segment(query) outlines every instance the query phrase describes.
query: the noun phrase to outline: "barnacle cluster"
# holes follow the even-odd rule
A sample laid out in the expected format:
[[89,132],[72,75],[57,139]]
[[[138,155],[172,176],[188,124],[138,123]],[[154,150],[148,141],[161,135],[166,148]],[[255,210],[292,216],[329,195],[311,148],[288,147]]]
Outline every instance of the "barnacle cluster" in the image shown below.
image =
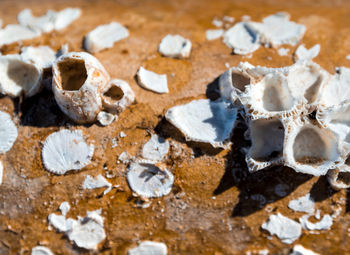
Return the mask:
[[293,65],[281,68],[269,68],[252,65],[248,63],[241,63],[236,67],[231,68],[221,75],[219,82],[221,97],[232,102],[236,106],[246,122],[248,127],[246,135],[251,141],[251,145],[246,154],[246,160],[249,171],[254,172],[275,165],[284,165],[292,168],[297,172],[319,176],[328,174],[329,183],[336,189],[350,187],[349,177],[350,169],[349,159],[350,147],[350,69],[340,67],[335,74],[331,75],[320,66],[310,60],[299,60]]

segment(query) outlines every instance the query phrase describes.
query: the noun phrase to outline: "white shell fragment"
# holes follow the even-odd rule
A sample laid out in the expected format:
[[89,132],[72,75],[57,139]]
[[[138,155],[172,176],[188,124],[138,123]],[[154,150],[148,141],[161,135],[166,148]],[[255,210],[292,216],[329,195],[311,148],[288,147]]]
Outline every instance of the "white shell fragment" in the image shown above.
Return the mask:
[[314,212],[314,204],[315,206],[314,200],[310,197],[310,193],[309,193],[304,196],[294,200],[291,200],[288,205],[289,208],[295,211],[300,212],[305,212],[311,214],[315,213]]
[[52,89],[57,103],[62,111],[73,120],[78,123],[90,123],[95,121],[98,113],[102,110],[102,101],[101,94],[104,88],[107,86],[110,79],[109,75],[100,62],[93,56],[84,52],[70,52],[59,57],[53,64],[53,80]]
[[270,215],[268,221],[262,224],[262,229],[267,230],[270,234],[275,235],[284,243],[289,244],[293,243],[296,240],[301,236],[302,230],[301,225],[293,220],[290,219],[286,217],[279,213],[276,215]]
[[5,45],[9,45],[13,43],[31,39],[35,38],[41,35],[42,34],[38,31],[33,30],[27,27],[15,24],[10,24],[5,27],[6,28],[0,29],[0,47],[4,46]]
[[190,41],[191,40],[186,39],[179,35],[166,35],[162,40],[159,46],[158,50],[162,55],[166,57],[179,58],[188,58],[190,55],[192,45]]
[[226,102],[222,101],[211,101],[208,99],[203,99],[199,100],[195,100],[187,104],[173,107],[168,110],[165,116],[168,121],[176,127],[184,134],[187,141],[191,141],[209,143],[216,148],[218,147],[225,148],[230,144],[230,138],[234,128],[237,115],[237,109]]
[[53,214],[49,214],[48,219],[49,223],[58,231],[60,232],[64,232],[68,231],[72,228],[72,224],[74,220],[69,218],[68,220],[67,220],[65,215],[59,215],[52,213]]
[[292,255],[321,255],[310,250],[305,248],[301,245],[296,245],[293,247],[293,251],[289,254]]
[[28,97],[32,96],[39,92],[41,88],[40,84],[42,71],[35,65],[26,61],[24,61],[20,55],[4,55],[0,57],[0,92],[3,94],[8,95],[12,97],[17,97],[23,94]]
[[49,248],[48,248],[44,246],[37,246],[33,248],[31,252],[31,255],[54,255]]
[[129,31],[123,26],[117,22],[112,22],[105,25],[101,25],[97,27],[86,35],[84,39],[84,48],[88,51],[92,53],[96,53],[100,51],[105,49],[112,48],[115,42],[119,41],[129,36]]
[[78,18],[79,18],[81,14],[81,10],[77,8],[67,8],[57,12],[52,10],[48,10],[46,14],[42,16],[38,17],[33,16],[30,9],[25,9],[18,14],[17,19],[21,25],[43,33],[47,33],[56,30],[60,30],[65,28]]
[[63,130],[50,134],[46,139],[43,146],[42,153],[42,160],[45,167],[49,172],[59,175],[65,174],[67,171],[74,170],[79,170],[88,165],[91,161],[94,151],[94,145],[88,145],[85,140],[82,134],[82,130],[76,130],[72,131],[68,130]]
[[97,118],[97,119],[102,126],[107,126],[113,123],[113,122],[116,118],[115,115],[112,114],[107,112],[102,111],[98,113]]
[[52,64],[56,59],[56,54],[50,47],[46,46],[42,46],[34,47],[31,46],[27,47],[23,47],[21,50],[21,56],[24,61],[29,62],[35,64],[38,68],[42,69],[47,68],[51,68]]
[[288,56],[289,52],[289,49],[287,48],[279,48],[278,50],[278,54],[281,56]]
[[93,176],[87,175],[85,181],[84,179],[83,188],[86,189],[91,189],[106,188],[105,192],[104,190],[104,195],[105,195],[112,190],[113,187],[111,183],[110,183],[100,174],[95,178],[91,177]]
[[327,214],[328,215],[324,215],[322,219],[319,222],[315,223],[310,222],[308,219],[310,216],[311,215],[306,215],[302,216],[299,220],[303,228],[307,230],[329,230],[331,227],[333,223],[333,219],[331,216]]
[[18,134],[17,128],[15,124],[13,122],[9,114],[8,114],[4,112],[0,111],[0,153],[4,153],[10,150],[12,147],[17,138]]
[[222,29],[210,29],[206,31],[206,39],[209,40],[214,40],[218,39],[223,36],[224,32],[224,30]]
[[70,209],[70,205],[66,200],[64,203],[63,201],[59,207],[59,211],[60,210],[63,216],[67,216],[66,215]]
[[151,71],[147,70],[141,66],[137,72],[137,76],[138,84],[142,87],[146,89],[160,94],[169,92],[167,84],[167,76],[164,74],[157,74]]
[[251,27],[249,23],[245,22],[240,22],[236,24],[231,28],[224,33],[224,37],[223,41],[228,47],[232,48],[234,53],[236,54],[243,55],[251,53],[255,51],[260,47],[259,40],[259,34]]
[[143,241],[136,247],[128,250],[128,255],[167,255],[167,248],[165,244],[164,243],[149,241]]
[[170,147],[168,142],[163,138],[153,133],[149,141],[145,144],[144,145],[142,151],[142,157],[153,162],[160,162],[168,152]]
[[318,44],[314,45],[312,48],[308,49],[305,48],[304,44],[301,44],[297,49],[295,52],[295,57],[294,55],[295,60],[300,61],[304,61],[304,60],[308,61],[313,59],[313,58],[317,57],[320,51],[320,45]]
[[133,91],[127,82],[124,81],[119,79],[111,79],[108,84],[102,91],[102,103],[105,110],[111,113],[115,114],[119,114],[135,101],[135,95]]
[[129,166],[129,170],[127,174],[127,178],[130,188],[137,194],[142,197],[148,198],[157,197],[161,197],[166,195],[170,193],[174,181],[174,177],[171,172],[166,169],[162,170],[156,166],[152,164],[146,163],[133,163]]

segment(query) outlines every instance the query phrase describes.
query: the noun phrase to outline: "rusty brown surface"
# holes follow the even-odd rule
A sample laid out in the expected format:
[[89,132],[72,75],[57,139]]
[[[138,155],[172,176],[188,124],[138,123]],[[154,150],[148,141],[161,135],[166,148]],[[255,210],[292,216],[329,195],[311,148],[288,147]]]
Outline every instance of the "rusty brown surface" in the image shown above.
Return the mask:
[[[253,64],[275,67],[290,65],[295,47],[283,46],[292,50],[288,56],[278,56],[276,49],[262,47],[253,54],[252,58],[231,54],[231,50],[224,45],[221,40],[205,41],[205,29],[214,28],[211,22],[214,17],[231,16],[239,20],[242,15],[250,15],[253,20],[260,21],[263,17],[278,11],[290,12],[292,20],[306,25],[307,30],[302,42],[308,48],[319,42],[321,51],[315,61],[332,74],[336,66],[350,66],[350,61],[344,58],[350,53],[350,1],[280,1],[276,0],[242,1],[205,0],[197,1],[138,1],[134,0],[116,1],[77,1],[1,0],[0,5],[0,16],[5,24],[14,23],[17,13],[24,8],[31,8],[35,14],[43,14],[49,8],[58,10],[67,7],[80,7],[83,12],[82,16],[65,30],[48,34],[34,40],[25,42],[24,45],[48,45],[55,49],[67,42],[71,51],[82,51],[82,37],[98,25],[116,20],[129,28],[131,36],[115,44],[114,48],[94,54],[106,68],[112,77],[127,80],[136,94],[137,102],[122,113],[117,121],[105,128],[96,124],[84,126],[72,123],[59,111],[50,93],[44,93],[22,102],[4,97],[0,99],[0,109],[13,115],[19,130],[19,136],[12,149],[1,157],[4,167],[4,181],[0,188],[0,254],[29,254],[32,247],[39,244],[46,245],[56,254],[84,254],[95,253],[78,249],[62,234],[48,228],[47,216],[56,211],[63,201],[69,201],[72,207],[68,217],[84,216],[87,210],[102,209],[107,237],[99,247],[99,254],[124,254],[140,240],[151,240],[165,242],[170,254],[244,254],[249,251],[256,255],[258,250],[267,249],[273,254],[288,254],[292,245],[283,244],[274,236],[270,241],[260,227],[270,214],[277,212],[296,220],[303,214],[294,212],[287,208],[288,202],[309,192],[317,198],[316,207],[324,213],[331,213],[338,207],[342,209],[340,216],[336,218],[331,230],[314,234],[304,231],[297,243],[322,254],[350,254],[349,236],[350,230],[346,191],[333,192],[324,177],[319,178],[298,174],[288,168],[275,168],[248,175],[240,147],[248,145],[243,138],[243,128],[238,127],[233,138],[232,150],[216,151],[198,144],[186,143],[181,135],[163,119],[164,113],[172,106],[207,96],[208,85],[212,82],[226,69],[225,64],[235,65],[242,61],[248,61]],[[138,155],[142,146],[149,138],[149,131],[155,131],[168,138],[171,143],[171,150],[165,163],[175,176],[175,183],[170,195],[157,199],[152,199],[151,207],[144,209],[138,208],[126,181],[126,166],[116,161],[123,150],[134,156]],[[52,175],[43,168],[41,160],[41,144],[48,135],[61,128],[81,129],[96,148],[92,163],[81,171],[59,176]],[[185,60],[176,60],[162,57],[157,53],[157,47],[162,37],[169,33],[178,33],[192,41],[193,46],[190,58]],[[169,94],[160,95],[144,90],[137,85],[133,76],[141,65],[153,71],[168,74]],[[103,190],[82,190],[81,186],[86,175],[105,175],[106,171],[115,176],[110,181],[121,186],[104,196],[100,196]],[[277,184],[288,184],[286,197],[278,197],[273,190]],[[3,53],[19,52],[19,45],[13,45],[2,49]],[[265,204],[253,199],[260,193],[267,199]],[[117,136],[119,145],[112,149],[112,140]],[[128,135],[124,138],[119,138],[121,130]]]

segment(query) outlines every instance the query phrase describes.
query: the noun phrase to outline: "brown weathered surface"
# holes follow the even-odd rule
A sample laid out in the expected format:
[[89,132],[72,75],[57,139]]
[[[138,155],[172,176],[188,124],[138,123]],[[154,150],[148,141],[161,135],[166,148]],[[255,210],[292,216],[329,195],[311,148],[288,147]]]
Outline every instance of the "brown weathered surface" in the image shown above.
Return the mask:
[[[278,11],[288,11],[293,20],[306,25],[307,31],[303,41],[308,48],[317,43],[321,43],[321,54],[314,60],[332,74],[336,66],[350,66],[350,61],[344,58],[350,53],[350,1],[281,1],[277,0],[241,1],[206,0],[196,1],[139,1],[135,0],[113,1],[77,1],[1,0],[0,5],[0,16],[5,24],[14,23],[17,13],[24,8],[32,8],[35,14],[43,14],[49,8],[58,10],[67,7],[80,7],[84,15],[65,30],[52,33],[23,44],[28,45],[49,45],[56,50],[66,41],[72,51],[82,51],[82,37],[98,25],[117,20],[129,28],[131,36],[119,42],[111,49],[95,54],[113,77],[128,81],[136,94],[137,102],[122,113],[117,122],[107,127],[96,125],[84,126],[72,124],[58,109],[50,93],[44,93],[26,101],[19,107],[18,100],[13,101],[6,97],[0,98],[0,110],[12,113],[19,127],[19,136],[11,151],[1,156],[4,166],[4,181],[0,188],[0,254],[29,254],[32,247],[38,244],[46,245],[56,254],[90,253],[76,248],[61,234],[48,229],[47,215],[57,210],[62,201],[69,201],[72,207],[67,216],[85,215],[86,211],[102,208],[107,238],[100,246],[99,254],[126,254],[127,249],[136,245],[138,240],[154,240],[166,243],[170,254],[244,254],[249,251],[256,255],[258,250],[267,249],[273,254],[287,254],[292,246],[283,244],[274,236],[270,241],[260,227],[272,212],[279,212],[295,220],[303,214],[293,212],[287,208],[288,201],[310,192],[317,198],[316,206],[324,213],[331,213],[338,207],[343,210],[330,230],[315,235],[304,231],[302,237],[295,242],[322,254],[349,254],[349,218],[346,202],[346,191],[333,192],[324,177],[319,178],[298,174],[288,168],[276,168],[249,175],[246,169],[240,147],[248,144],[242,138],[244,129],[238,128],[234,134],[232,151],[213,151],[198,144],[186,143],[176,130],[163,120],[164,114],[169,107],[198,98],[205,98],[208,85],[225,70],[225,62],[234,65],[246,60],[253,64],[275,67],[292,64],[292,56],[279,56],[276,50],[262,47],[251,58],[235,55],[219,40],[205,41],[205,29],[214,28],[211,22],[214,17],[232,16],[239,20],[242,15],[248,15],[259,22],[263,17]],[[117,162],[117,158],[124,150],[133,156],[139,155],[141,147],[149,138],[149,132],[154,130],[168,138],[172,145],[166,164],[175,176],[175,184],[170,195],[154,200],[149,208],[141,209],[136,207],[136,199],[132,195],[125,178],[126,166]],[[96,148],[92,163],[82,171],[61,176],[55,176],[44,170],[41,161],[41,143],[50,133],[64,127],[73,129],[80,128]],[[178,33],[190,39],[193,45],[191,56],[188,60],[177,60],[161,57],[157,52],[159,41],[168,33]],[[168,74],[169,94],[160,95],[142,89],[135,83],[134,76],[141,65],[150,70]],[[120,188],[100,197],[104,189],[88,191],[80,189],[86,174],[95,175],[113,173],[112,184],[120,184]],[[280,198],[273,191],[277,184],[287,184],[287,196]],[[17,52],[21,47],[14,45],[2,49],[3,53]],[[112,148],[112,140],[118,137],[118,147]],[[262,194],[267,201],[259,201],[257,194]],[[120,131],[126,132],[127,137],[119,138]],[[291,49],[291,54],[296,47],[284,46]]]

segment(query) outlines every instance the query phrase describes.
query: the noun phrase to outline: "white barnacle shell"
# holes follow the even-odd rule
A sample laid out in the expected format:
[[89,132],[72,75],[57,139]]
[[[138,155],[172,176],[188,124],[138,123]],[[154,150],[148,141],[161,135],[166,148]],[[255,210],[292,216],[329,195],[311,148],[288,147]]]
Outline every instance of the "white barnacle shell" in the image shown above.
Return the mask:
[[91,161],[94,151],[94,145],[88,145],[83,137],[81,130],[76,130],[72,131],[68,130],[60,130],[62,131],[55,132],[49,135],[46,139],[43,145],[42,152],[42,160],[45,167],[49,172],[59,175],[65,174],[67,171],[74,170],[79,170],[88,165]]
[[20,55],[15,54],[13,55],[6,55],[0,56],[0,92],[3,94],[8,95],[12,97],[17,97],[23,94],[28,97],[32,96],[38,92],[39,92],[41,88],[40,83],[41,85],[42,72],[40,68],[33,64],[23,60]]
[[149,163],[133,163],[129,166],[129,170],[127,174],[127,180],[131,189],[136,193],[141,196],[147,198],[157,197],[161,197],[166,195],[170,193],[174,181],[174,177],[172,173],[166,169],[162,170],[153,164]]
[[285,165],[292,168],[298,172],[309,174],[316,176],[325,175],[329,169],[333,169],[343,162],[341,151],[341,147],[337,135],[331,130],[327,128],[323,128],[318,124],[316,120],[310,120],[306,117],[301,119],[297,119],[288,123],[286,130],[283,153],[284,157]]
[[31,252],[31,255],[54,255],[49,248],[48,248],[44,246],[37,246],[33,248]]
[[190,40],[187,39],[179,35],[171,35],[169,34],[163,38],[159,46],[158,50],[163,56],[175,58],[188,58],[190,55],[192,45],[190,41]]
[[56,54],[50,47],[46,46],[42,46],[34,47],[30,46],[28,47],[23,47],[21,50],[21,56],[24,61],[35,64],[38,68],[43,69],[47,69],[52,67],[52,63],[56,60]]
[[114,114],[119,114],[135,101],[135,95],[133,91],[127,82],[124,81],[119,79],[114,79],[110,80],[107,86],[103,89],[101,94],[102,100],[103,108],[107,111]]
[[[337,190],[346,189],[350,188],[350,173],[349,169],[350,169],[349,163],[345,165],[347,166],[341,166],[340,168],[334,169],[330,169],[327,174],[327,178],[329,183],[333,189]],[[345,169],[348,171],[343,171],[341,170]]]
[[304,25],[298,24],[289,20],[289,14],[281,12],[269,16],[263,19],[263,23],[252,23],[252,25],[260,34],[260,42],[263,44],[269,44],[273,47],[277,47],[282,44],[289,44],[294,46],[299,42],[304,35],[306,28]]
[[176,127],[184,134],[187,141],[191,141],[207,143],[211,144],[214,148],[227,148],[230,144],[230,138],[234,128],[237,116],[237,108],[224,101],[219,100],[217,101],[211,101],[208,99],[202,99],[200,100],[195,100],[187,104],[173,107],[168,110],[165,116],[168,121]]
[[113,47],[114,43],[128,37],[130,32],[123,26],[117,22],[112,22],[105,25],[101,25],[97,27],[86,35],[84,39],[84,48],[88,51],[92,53],[96,53],[104,49],[111,48]]
[[57,103],[62,111],[77,123],[87,123],[95,121],[98,113],[101,111],[102,107],[101,91],[106,87],[110,78],[108,73],[99,61],[93,56],[87,53],[81,52],[70,52],[59,57],[53,64],[53,81],[52,88]]
[[163,93],[168,93],[169,91],[167,84],[167,78],[166,74],[158,74],[151,71],[147,70],[141,66],[137,72],[137,76],[138,84],[142,87],[148,90],[158,93],[162,94]]
[[256,30],[252,27],[250,22],[239,22],[232,27],[224,33],[223,41],[228,47],[232,48],[235,54],[245,55],[251,53],[255,51],[260,47],[259,40],[259,35]]
[[0,29],[0,48],[4,45],[9,45],[16,42],[32,39],[41,35],[41,31],[34,30],[24,26],[16,24],[10,24],[5,27],[6,28]]
[[10,115],[4,112],[0,111],[0,153],[4,153],[10,150],[12,147],[17,138],[18,134],[17,128],[11,119]]
[[128,250],[128,255],[167,255],[167,248],[165,244],[164,243],[149,241],[143,241],[136,247]]
[[249,123],[249,132],[252,145],[249,149],[246,155],[246,160],[248,168],[250,172],[254,172],[273,165],[279,165],[283,163],[283,148],[285,132],[285,128],[283,123],[278,119],[263,119],[251,120]]
[[248,116],[253,119],[275,117],[282,119],[288,118],[292,116],[296,116],[303,112],[305,107],[305,101],[298,95],[296,95],[289,85],[286,77],[283,73],[277,72],[272,72],[264,76],[259,82],[253,83],[246,87],[246,91],[241,97],[241,101],[245,108]]
[[317,107],[321,97],[324,87],[327,83],[330,77],[329,73],[323,69],[317,64],[313,62],[299,62],[290,67],[287,78],[288,85],[295,95],[297,97],[303,98],[307,105],[308,111],[311,112]]
[[250,69],[255,67],[247,62],[241,62],[237,67],[233,67],[229,69],[222,74],[219,79],[219,87],[221,98],[223,98],[229,100],[236,101],[245,90],[245,86],[249,85],[250,83],[250,77],[247,72],[247,69]]

